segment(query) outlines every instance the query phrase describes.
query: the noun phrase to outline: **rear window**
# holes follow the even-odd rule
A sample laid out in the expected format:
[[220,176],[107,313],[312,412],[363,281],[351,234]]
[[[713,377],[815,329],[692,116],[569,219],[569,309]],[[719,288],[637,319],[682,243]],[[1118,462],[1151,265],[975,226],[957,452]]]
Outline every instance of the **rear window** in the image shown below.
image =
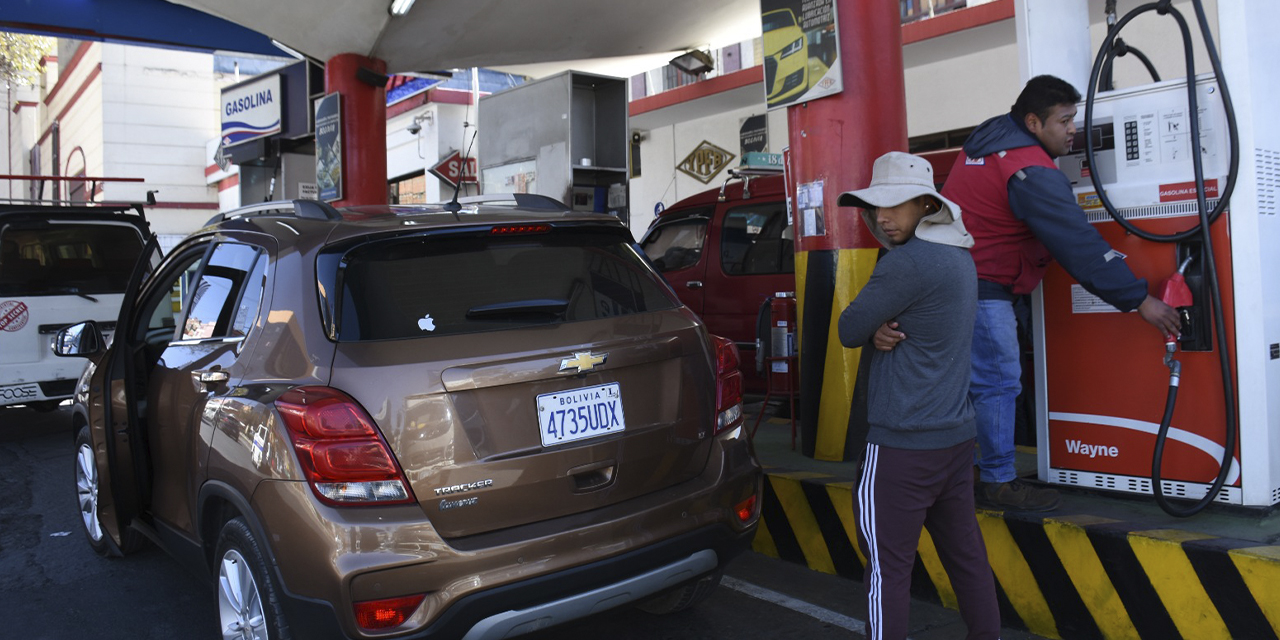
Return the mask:
[[609,318],[674,308],[679,304],[630,243],[617,234],[578,230],[558,230],[543,234],[505,237],[473,237],[439,236],[378,242],[353,249],[344,257],[339,303],[339,341],[360,341],[461,334]]
[[142,238],[135,227],[123,224],[52,223],[39,226],[7,226],[0,230],[0,295],[15,296],[119,293],[124,291],[136,260],[142,250]]

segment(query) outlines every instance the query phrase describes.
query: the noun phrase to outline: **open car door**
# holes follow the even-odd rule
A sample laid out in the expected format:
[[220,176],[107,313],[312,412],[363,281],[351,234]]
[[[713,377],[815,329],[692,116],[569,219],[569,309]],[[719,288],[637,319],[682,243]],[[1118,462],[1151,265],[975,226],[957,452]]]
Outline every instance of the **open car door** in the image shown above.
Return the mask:
[[95,451],[99,456],[106,455],[98,464],[100,487],[99,515],[103,527],[120,550],[126,552],[136,544],[137,535],[129,532],[129,525],[150,499],[150,465],[145,432],[139,425],[139,406],[137,402],[139,382],[132,345],[134,341],[127,328],[137,326],[135,318],[140,292],[155,273],[162,257],[157,236],[151,233],[131,275],[119,313],[113,343],[106,353],[92,384],[103,384],[109,391],[103,400],[101,428],[90,429]]

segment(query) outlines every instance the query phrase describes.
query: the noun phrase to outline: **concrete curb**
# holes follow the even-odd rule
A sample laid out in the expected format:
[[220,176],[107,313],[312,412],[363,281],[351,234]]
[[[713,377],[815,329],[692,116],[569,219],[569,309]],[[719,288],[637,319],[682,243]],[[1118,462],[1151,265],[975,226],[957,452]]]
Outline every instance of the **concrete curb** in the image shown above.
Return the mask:
[[[1053,639],[1273,639],[1280,637],[1280,547],[1174,529],[1154,529],[1137,522],[1125,522],[1084,514],[1037,514],[980,509],[977,514],[995,576],[1004,624]],[[852,479],[820,473],[792,471],[766,465],[761,525],[752,546],[762,554],[806,565],[812,569],[861,581],[865,559],[857,548]],[[956,598],[927,530],[920,540],[912,587],[914,596],[955,608]]]

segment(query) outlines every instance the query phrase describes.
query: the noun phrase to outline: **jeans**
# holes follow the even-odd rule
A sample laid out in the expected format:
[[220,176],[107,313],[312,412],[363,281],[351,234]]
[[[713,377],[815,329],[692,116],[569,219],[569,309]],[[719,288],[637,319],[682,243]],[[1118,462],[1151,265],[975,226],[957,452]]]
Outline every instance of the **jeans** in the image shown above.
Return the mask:
[[970,398],[975,409],[979,450],[976,462],[980,468],[980,481],[987,483],[1003,483],[1016,479],[1014,437],[1016,401],[1021,389],[1021,368],[1016,319],[1012,302],[1003,300],[979,300],[975,321],[972,348]]

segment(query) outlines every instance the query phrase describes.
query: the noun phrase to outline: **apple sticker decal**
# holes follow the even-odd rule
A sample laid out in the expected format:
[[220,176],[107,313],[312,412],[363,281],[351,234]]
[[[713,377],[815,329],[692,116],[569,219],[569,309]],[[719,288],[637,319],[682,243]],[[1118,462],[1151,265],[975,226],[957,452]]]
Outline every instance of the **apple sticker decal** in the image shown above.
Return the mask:
[[418,325],[421,330],[426,331],[433,331],[436,329],[435,322],[429,313],[422,318],[418,320]]

